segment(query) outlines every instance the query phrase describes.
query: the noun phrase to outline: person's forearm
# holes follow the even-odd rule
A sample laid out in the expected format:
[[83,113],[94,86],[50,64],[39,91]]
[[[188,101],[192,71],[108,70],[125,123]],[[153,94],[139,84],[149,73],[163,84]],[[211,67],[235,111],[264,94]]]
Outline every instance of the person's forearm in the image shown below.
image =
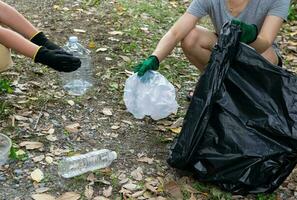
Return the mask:
[[34,58],[35,54],[39,48],[40,47],[32,43],[17,33],[8,29],[4,28],[0,28],[0,43],[7,47],[7,48],[11,48],[20,53],[28,57],[33,58]]
[[159,61],[160,62],[169,55],[174,48],[177,44],[179,41],[179,39],[170,31],[168,32],[167,32],[159,42],[157,46],[152,55],[154,55],[158,57]]
[[256,51],[261,54],[262,53],[266,51],[272,44],[272,43],[267,40],[260,35],[258,35],[257,40],[250,44],[251,47],[255,48]]
[[0,23],[5,25],[19,33],[25,37],[25,38],[30,39],[35,35],[38,31],[28,20],[15,9],[7,4],[1,1],[0,2]]

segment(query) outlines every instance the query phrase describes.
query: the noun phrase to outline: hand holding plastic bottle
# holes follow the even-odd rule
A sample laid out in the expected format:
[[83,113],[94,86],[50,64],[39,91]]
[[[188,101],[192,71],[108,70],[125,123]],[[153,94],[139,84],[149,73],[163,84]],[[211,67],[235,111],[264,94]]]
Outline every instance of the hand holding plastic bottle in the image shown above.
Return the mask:
[[134,69],[134,73],[138,73],[138,76],[142,76],[149,70],[158,70],[159,66],[159,61],[157,57],[158,56],[152,55],[150,56],[144,61],[137,65]]
[[44,47],[40,47],[37,51],[34,57],[34,62],[43,64],[48,66],[54,69],[55,70],[62,72],[71,72],[76,70],[81,66],[81,62],[79,58],[77,58],[66,52],[62,50],[56,49],[58,50],[51,50]]

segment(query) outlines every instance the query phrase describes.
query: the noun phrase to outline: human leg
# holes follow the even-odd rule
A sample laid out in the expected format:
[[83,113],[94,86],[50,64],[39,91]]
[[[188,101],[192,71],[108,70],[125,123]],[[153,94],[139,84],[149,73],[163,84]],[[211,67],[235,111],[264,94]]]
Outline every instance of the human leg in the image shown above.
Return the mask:
[[181,45],[182,48],[184,53],[191,63],[195,65],[200,71],[204,71],[205,67],[207,64],[210,58],[211,52],[213,47],[217,41],[217,37],[214,33],[203,27],[199,26],[197,26],[182,40]]

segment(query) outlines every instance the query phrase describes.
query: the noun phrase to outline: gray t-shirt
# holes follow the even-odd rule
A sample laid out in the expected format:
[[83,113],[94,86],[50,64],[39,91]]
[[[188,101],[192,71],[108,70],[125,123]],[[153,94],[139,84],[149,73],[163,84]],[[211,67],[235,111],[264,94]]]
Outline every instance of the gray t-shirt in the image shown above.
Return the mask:
[[[257,25],[258,29],[261,30],[265,17],[271,15],[280,17],[285,20],[287,19],[290,2],[290,0],[251,0],[246,7],[236,18],[246,23],[253,24]],[[193,0],[188,9],[187,8],[187,12],[195,16],[200,18],[204,16],[209,15],[216,31],[218,33],[224,23],[231,20],[236,17],[232,16],[228,10],[226,0]]]

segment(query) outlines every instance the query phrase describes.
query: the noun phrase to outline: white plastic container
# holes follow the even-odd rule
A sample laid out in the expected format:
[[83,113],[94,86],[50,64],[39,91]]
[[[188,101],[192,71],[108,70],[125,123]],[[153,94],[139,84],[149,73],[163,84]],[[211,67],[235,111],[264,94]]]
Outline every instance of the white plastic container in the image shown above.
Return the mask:
[[10,153],[10,151],[12,144],[11,139],[5,135],[0,133],[0,166],[6,164],[7,161]]

